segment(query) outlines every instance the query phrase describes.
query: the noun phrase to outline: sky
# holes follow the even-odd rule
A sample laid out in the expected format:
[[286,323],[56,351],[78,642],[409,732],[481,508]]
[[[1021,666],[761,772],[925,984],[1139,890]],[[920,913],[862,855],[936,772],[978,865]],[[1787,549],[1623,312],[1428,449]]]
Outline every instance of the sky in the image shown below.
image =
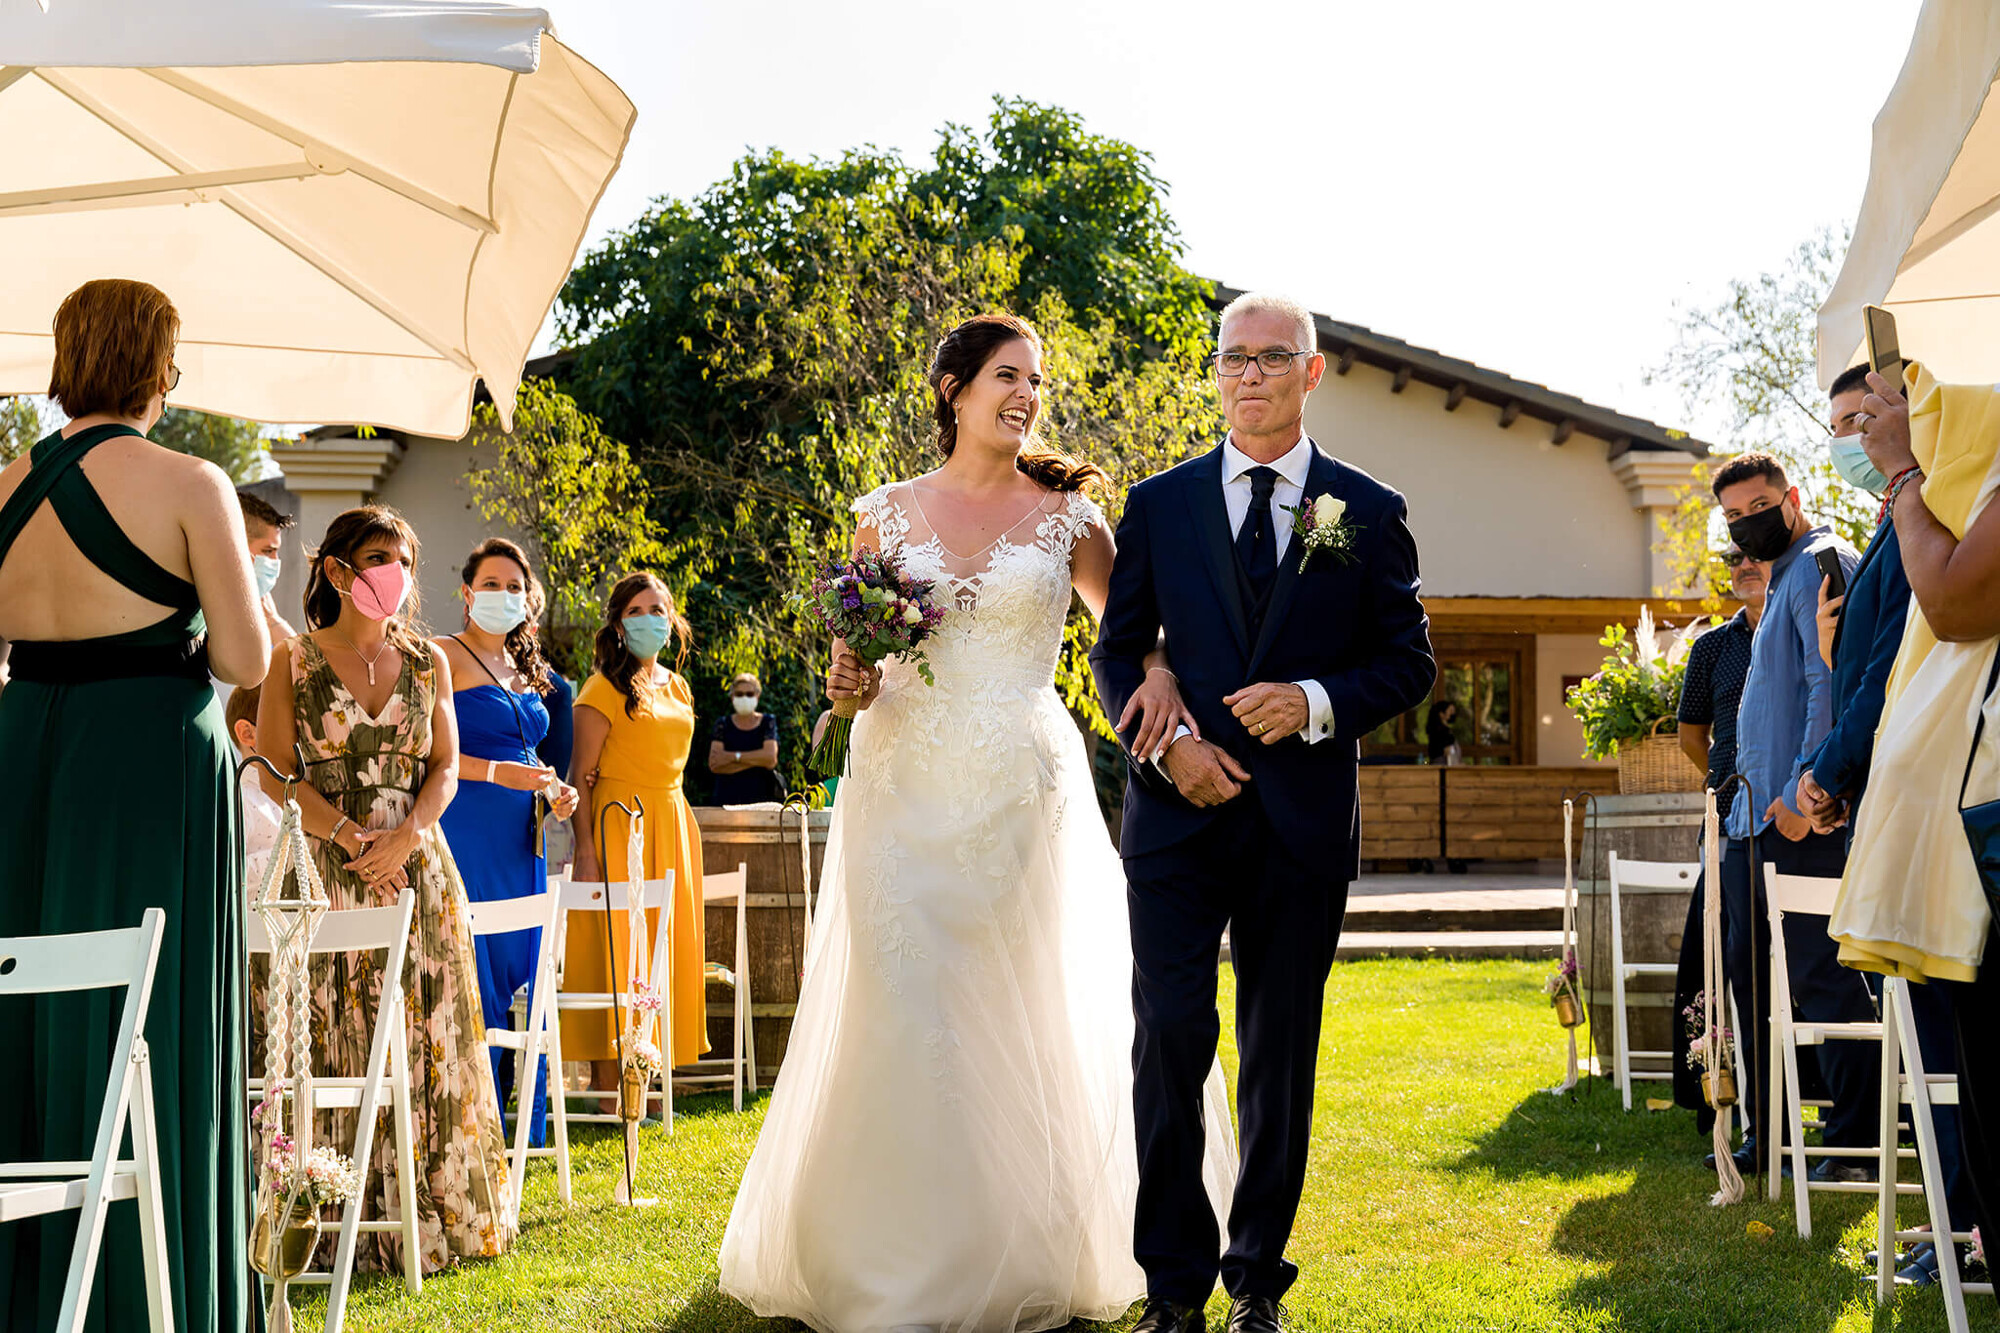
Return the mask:
[[654,197],[696,195],[751,149],[827,158],[864,143],[927,160],[944,123],[983,123],[996,94],[1056,104],[1153,155],[1194,271],[1231,286],[1283,288],[1320,312],[1725,443],[1721,414],[1644,379],[1674,344],[1678,309],[1720,300],[1729,280],[1775,268],[1818,227],[1852,222],[1867,175],[1870,124],[1902,65],[1918,0],[1588,0],[1360,3],[1342,0],[1193,5],[1174,0],[844,1],[545,0],[561,39],[616,80],[639,108],[630,150],[593,219],[591,242],[630,224]]

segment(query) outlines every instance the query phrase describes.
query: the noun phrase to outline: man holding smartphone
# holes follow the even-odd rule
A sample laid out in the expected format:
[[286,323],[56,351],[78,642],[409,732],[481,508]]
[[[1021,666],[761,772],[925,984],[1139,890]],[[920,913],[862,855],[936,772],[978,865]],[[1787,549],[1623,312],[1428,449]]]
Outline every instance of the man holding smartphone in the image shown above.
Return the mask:
[[[1866,787],[1888,681],[1899,652],[1912,595],[1895,527],[1885,505],[1877,516],[1877,528],[1841,597],[1831,586],[1822,586],[1822,598],[1839,616],[1831,653],[1832,726],[1797,782],[1797,804],[1819,834],[1840,830],[1851,841],[1853,821]],[[1878,498],[1886,492],[1890,479],[1870,460],[1861,435],[1870,366],[1861,363],[1837,377],[1830,392],[1831,460],[1846,482]],[[1957,1073],[1949,994],[1942,986],[1910,986],[1908,992],[1927,1071],[1940,1074]],[[1955,1229],[1969,1229],[1976,1219],[1960,1152],[1957,1108],[1940,1106],[1934,1109],[1948,1208]],[[1939,1257],[1930,1241],[1912,1245],[1896,1275],[1913,1285],[1937,1282]]]
[[[1794,805],[1800,773],[1827,738],[1833,721],[1831,672],[1818,652],[1817,609],[1821,580],[1815,552],[1829,547],[1850,582],[1858,557],[1827,526],[1813,524],[1776,458],[1755,452],[1733,458],[1716,473],[1711,486],[1736,544],[1747,557],[1770,562],[1769,587],[1739,705],[1735,789],[1729,795],[1723,863],[1724,953],[1753,1064],[1747,1109],[1767,1116],[1779,1110],[1761,1105],[1768,1082],[1768,919],[1761,870],[1753,876],[1749,853],[1785,874],[1838,878],[1844,870],[1847,843],[1841,834],[1815,832],[1807,816]],[[1785,928],[1794,1011],[1814,1021],[1873,1021],[1874,1004],[1860,975],[1840,965],[1836,948],[1821,922],[1792,918]],[[1878,1137],[1879,1051],[1851,1041],[1822,1046],[1818,1057],[1834,1102],[1824,1135],[1827,1146],[1874,1147]],[[1815,1180],[1872,1180],[1872,1165],[1857,1158],[1824,1158],[1812,1169]]]

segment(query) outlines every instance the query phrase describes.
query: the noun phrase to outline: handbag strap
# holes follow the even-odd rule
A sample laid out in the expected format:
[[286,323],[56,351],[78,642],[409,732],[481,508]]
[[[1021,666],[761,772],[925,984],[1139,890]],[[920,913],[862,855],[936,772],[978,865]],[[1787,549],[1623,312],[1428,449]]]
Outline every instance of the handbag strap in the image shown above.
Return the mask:
[[508,700],[517,728],[517,734],[521,742],[524,755],[533,755],[534,751],[527,741],[518,703],[513,693],[502,684],[491,669],[470,646],[458,635],[454,634],[449,637],[467,651],[469,655]]
[[1996,682],[2000,680],[2000,651],[1996,651],[1993,668],[1990,672],[1985,691],[1982,695],[1979,715],[1961,784],[1959,807],[1963,810],[1966,792],[1969,787],[1969,780],[1983,734],[1985,719],[1985,704],[1993,692]]

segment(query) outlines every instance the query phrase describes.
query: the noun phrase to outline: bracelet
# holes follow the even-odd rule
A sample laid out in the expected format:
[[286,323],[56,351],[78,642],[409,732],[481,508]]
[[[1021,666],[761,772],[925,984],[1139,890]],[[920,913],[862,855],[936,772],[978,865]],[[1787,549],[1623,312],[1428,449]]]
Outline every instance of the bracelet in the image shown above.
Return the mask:
[[1924,476],[1921,467],[1914,465],[1901,471],[1893,478],[1885,491],[1878,524],[1892,514],[1896,500],[1913,478],[1920,479]]
[[352,822],[350,818],[343,814],[333,827],[326,839],[327,843],[337,845],[338,836],[342,829]]
[[1150,674],[1153,672],[1164,672],[1178,685],[1178,676],[1169,668],[1165,666],[1155,666],[1147,669],[1146,674]]

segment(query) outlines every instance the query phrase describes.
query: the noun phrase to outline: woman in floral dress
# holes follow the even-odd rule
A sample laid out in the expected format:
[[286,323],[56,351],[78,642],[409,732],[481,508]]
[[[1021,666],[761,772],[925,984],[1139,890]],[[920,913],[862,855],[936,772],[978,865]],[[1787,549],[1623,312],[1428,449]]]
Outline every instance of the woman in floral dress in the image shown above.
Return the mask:
[[[422,1268],[432,1273],[466,1256],[496,1257],[513,1242],[504,1139],[486,1049],[465,890],[437,821],[455,791],[458,756],[448,674],[410,623],[417,609],[412,575],[419,542],[408,524],[390,508],[364,507],[337,516],[315,556],[305,601],[308,632],[277,647],[262,695],[258,751],[289,772],[295,739],[304,746],[307,772],[295,792],[333,910],[393,904],[403,887],[414,887],[416,899],[405,979],[415,1135],[416,1193]],[[364,1074],[381,984],[378,956],[334,953],[313,959],[311,1017],[314,1070],[324,1077]],[[393,1155],[379,1138],[368,1185],[371,1215],[388,1218],[395,1191]],[[328,1112],[315,1121],[315,1138],[345,1150],[354,1137],[353,1112]],[[400,1237],[382,1232],[360,1251],[363,1267],[400,1269]],[[264,996],[260,983],[253,1001],[254,1058],[260,1057]]]

